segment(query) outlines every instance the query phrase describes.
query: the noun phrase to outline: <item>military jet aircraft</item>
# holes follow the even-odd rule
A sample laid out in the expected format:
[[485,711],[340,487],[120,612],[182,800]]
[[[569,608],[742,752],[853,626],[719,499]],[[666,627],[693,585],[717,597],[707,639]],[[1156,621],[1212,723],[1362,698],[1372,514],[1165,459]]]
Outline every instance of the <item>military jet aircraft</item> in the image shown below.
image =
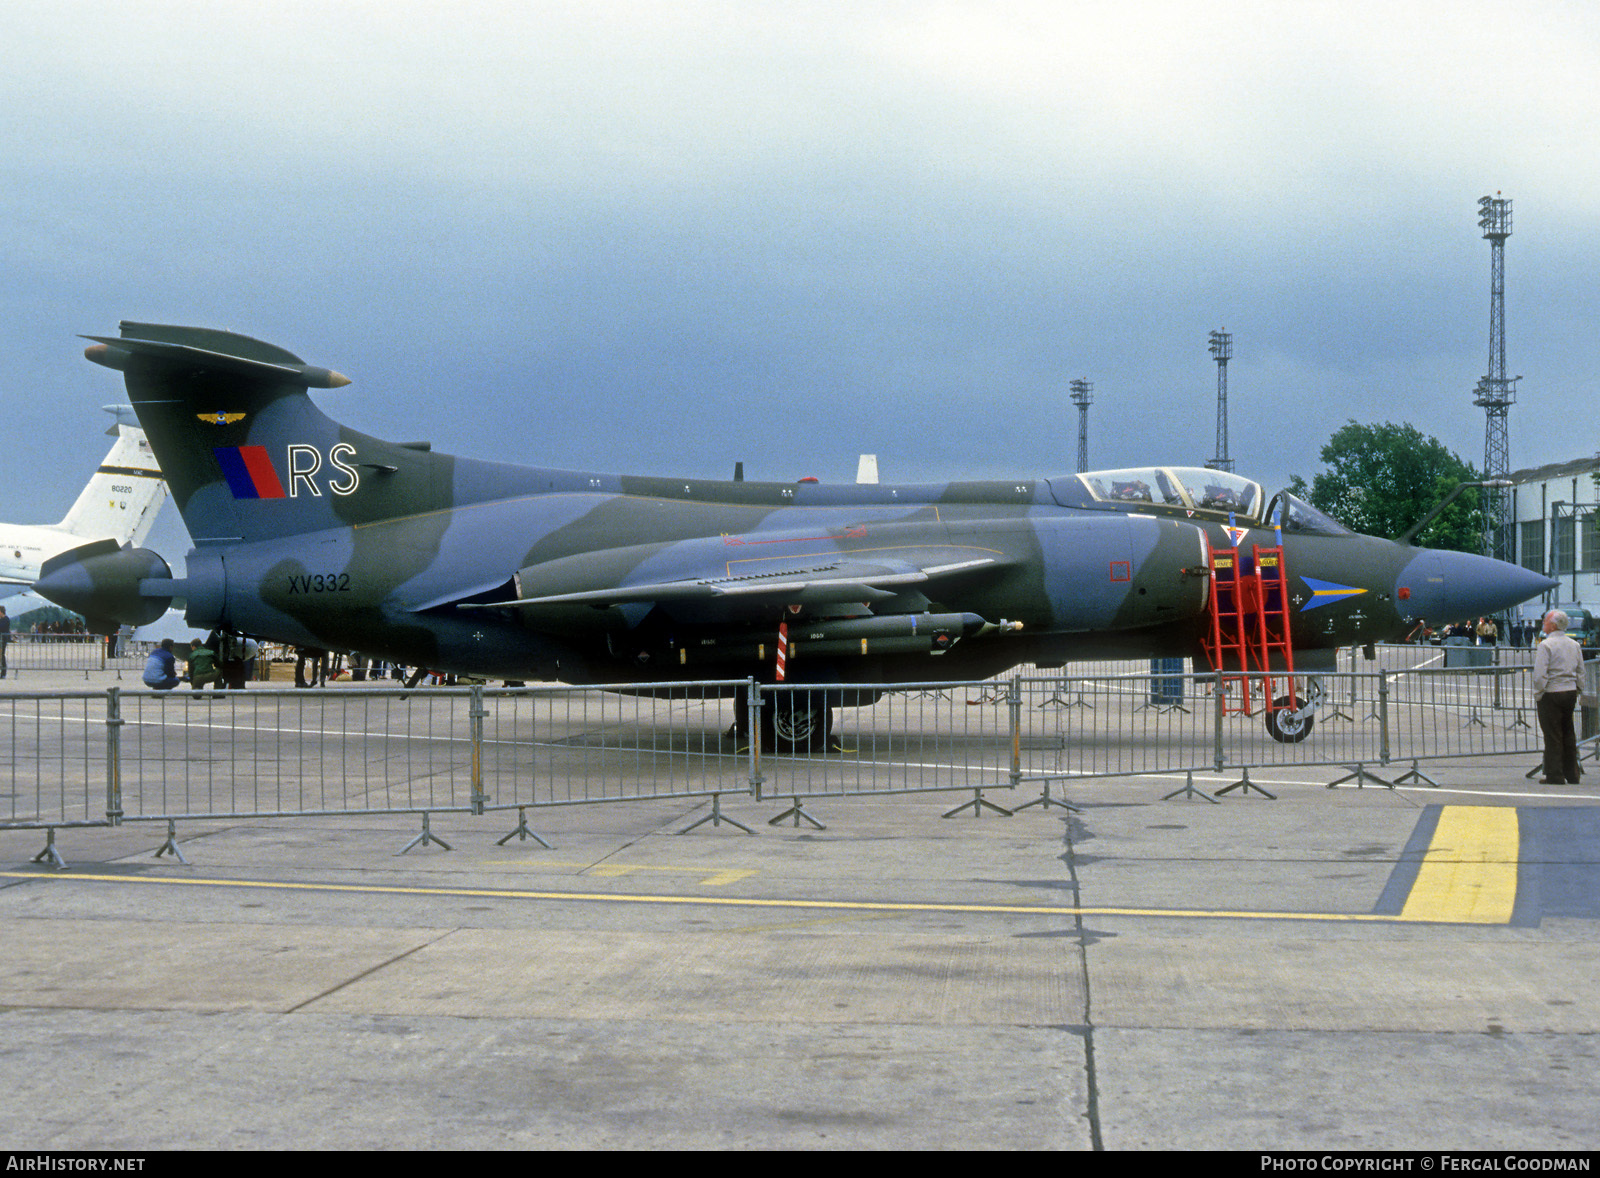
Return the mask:
[[[180,597],[191,625],[483,676],[617,686],[689,679],[776,678],[781,660],[789,682],[860,685],[843,703],[870,703],[887,684],[984,678],[1021,663],[1138,656],[1203,658],[1213,603],[1211,553],[1276,543],[1280,525],[1296,673],[1330,668],[1335,647],[1401,638],[1420,616],[1436,620],[1491,614],[1549,588],[1548,578],[1498,561],[1353,534],[1307,504],[1230,473],[1168,466],[1049,478],[922,485],[731,482],[566,471],[478,461],[360,435],[323,415],[307,391],[347,386],[349,379],[259,340],[217,330],[125,322],[118,337],[89,336],[88,359],[121,372],[194,542],[182,579],[153,551],[90,544],[48,563],[38,591],[98,624],[150,620]],[[821,693],[803,693],[772,733],[783,746],[812,747],[832,719]]]

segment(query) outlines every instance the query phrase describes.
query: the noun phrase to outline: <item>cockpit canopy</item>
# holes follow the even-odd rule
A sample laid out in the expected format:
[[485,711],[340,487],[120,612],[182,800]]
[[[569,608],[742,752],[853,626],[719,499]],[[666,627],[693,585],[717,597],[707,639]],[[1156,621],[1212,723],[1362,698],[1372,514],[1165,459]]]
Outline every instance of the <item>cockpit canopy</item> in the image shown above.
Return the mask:
[[1201,468],[1153,467],[1091,472],[1076,476],[1094,501],[1117,505],[1141,503],[1209,514],[1225,520],[1231,513],[1242,523],[1248,521],[1260,522],[1264,498],[1259,484],[1231,473]]
[[1087,472],[1065,479],[1051,479],[1052,495],[1064,506],[1103,506],[1109,508],[1206,518],[1248,526],[1280,526],[1285,532],[1328,535],[1349,535],[1350,531],[1310,504],[1283,491],[1267,501],[1259,484],[1232,473],[1205,468],[1149,467]]

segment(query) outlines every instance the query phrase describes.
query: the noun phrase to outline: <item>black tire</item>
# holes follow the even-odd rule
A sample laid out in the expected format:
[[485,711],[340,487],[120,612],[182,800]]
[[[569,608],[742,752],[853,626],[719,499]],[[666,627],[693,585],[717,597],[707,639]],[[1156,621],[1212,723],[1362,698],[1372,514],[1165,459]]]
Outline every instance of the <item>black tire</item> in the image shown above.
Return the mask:
[[1279,696],[1265,715],[1265,725],[1270,736],[1279,743],[1294,744],[1304,741],[1309,735],[1314,725],[1314,716],[1307,715],[1297,720],[1293,717],[1290,696]]
[[825,750],[832,726],[832,712],[823,693],[783,692],[769,695],[762,710],[763,744],[767,749],[779,753],[819,751]]

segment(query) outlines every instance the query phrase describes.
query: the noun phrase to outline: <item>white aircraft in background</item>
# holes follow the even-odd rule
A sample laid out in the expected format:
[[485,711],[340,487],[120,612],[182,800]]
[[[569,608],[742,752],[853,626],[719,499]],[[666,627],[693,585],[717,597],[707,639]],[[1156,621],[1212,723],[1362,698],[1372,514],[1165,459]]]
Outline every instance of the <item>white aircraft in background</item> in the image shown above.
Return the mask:
[[139,545],[146,538],[169,491],[142,428],[138,426],[129,406],[104,406],[117,419],[106,433],[116,439],[107,455],[65,517],[55,525],[24,525],[0,523],[0,595],[8,584],[20,590],[33,584],[39,577],[41,564],[53,557],[92,540],[111,539],[122,545]]

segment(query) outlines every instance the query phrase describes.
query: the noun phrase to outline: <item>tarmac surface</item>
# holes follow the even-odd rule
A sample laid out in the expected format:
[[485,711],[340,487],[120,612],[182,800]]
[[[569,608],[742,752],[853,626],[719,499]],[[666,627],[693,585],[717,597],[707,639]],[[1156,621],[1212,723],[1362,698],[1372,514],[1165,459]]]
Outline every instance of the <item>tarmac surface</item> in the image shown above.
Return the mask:
[[[959,794],[820,799],[808,807],[827,829],[766,824],[784,803],[724,796],[721,809],[758,833],[709,824],[679,835],[711,808],[704,798],[554,807],[529,813],[554,849],[512,839],[508,815],[434,814],[431,829],[453,845],[400,851],[420,830],[417,815],[192,820],[177,829],[186,864],[155,855],[166,827],[147,823],[57,832],[67,871],[34,864],[42,831],[0,831],[0,1073],[11,1096],[0,1107],[0,1132],[11,1149],[392,1148],[1594,1149],[1600,1142],[1600,999],[1594,978],[1600,919],[1600,795],[1586,787],[1546,787],[1525,779],[1527,756],[1429,764],[1442,788],[1324,788],[1342,769],[1301,766],[1251,775],[1278,796],[1160,800],[1183,781],[1145,775],[1075,783],[1066,793],[1082,812],[1035,808],[1007,816],[941,818]],[[23,689],[85,686],[82,671],[26,674]]]

